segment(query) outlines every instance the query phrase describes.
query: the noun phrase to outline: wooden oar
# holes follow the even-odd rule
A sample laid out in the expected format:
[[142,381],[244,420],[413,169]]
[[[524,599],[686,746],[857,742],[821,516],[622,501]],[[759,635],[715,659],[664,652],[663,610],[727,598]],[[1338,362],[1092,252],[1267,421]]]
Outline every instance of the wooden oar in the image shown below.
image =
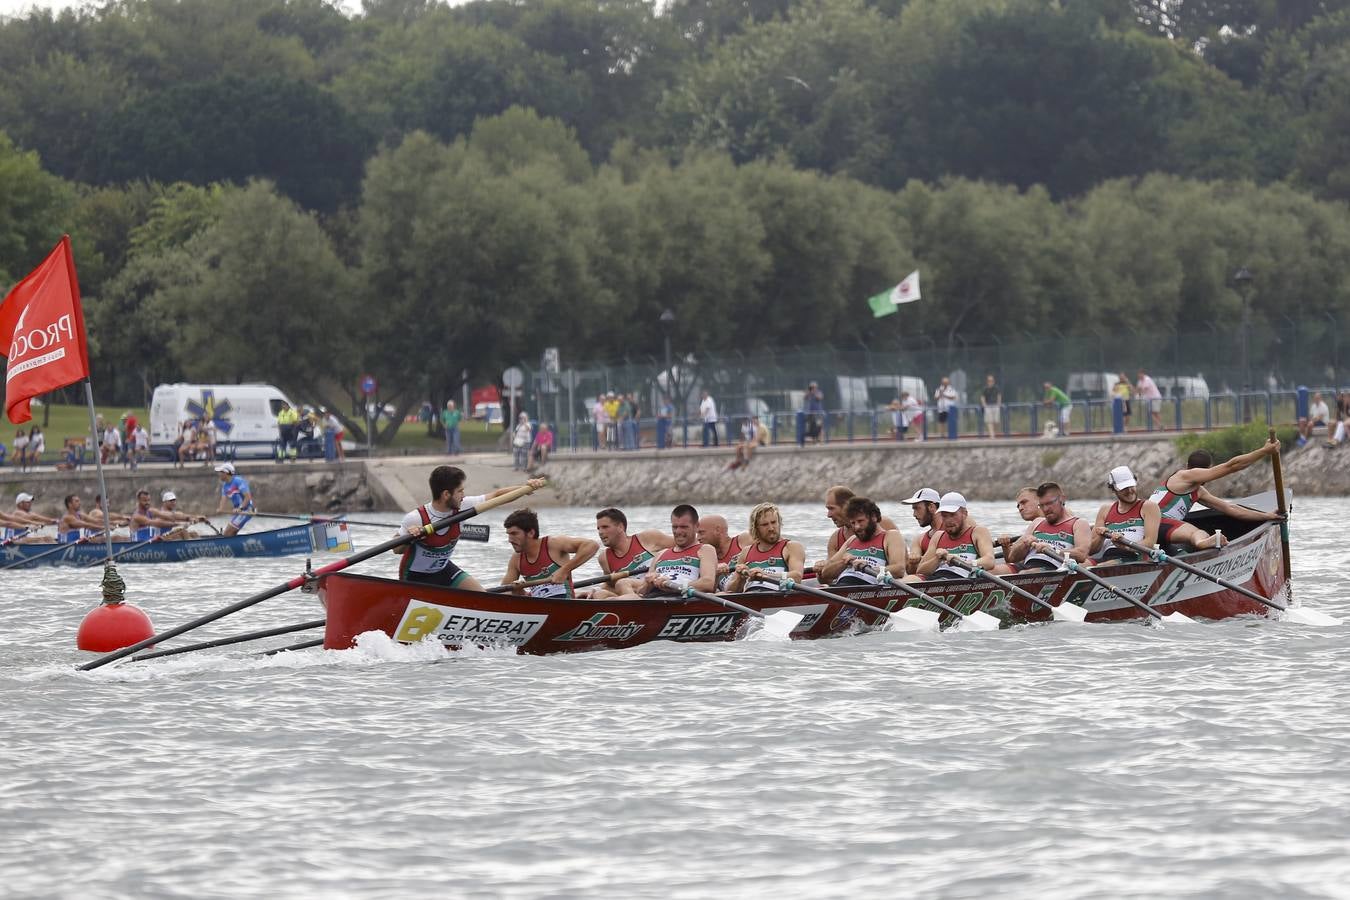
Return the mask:
[[962,630],[971,631],[989,631],[998,630],[1002,624],[998,618],[980,610],[966,614],[918,589],[911,584],[896,578],[887,573],[879,574],[881,582],[904,591],[919,600],[959,617],[958,627]]
[[[1273,476],[1277,497],[1277,511],[1282,518],[1280,524],[1283,569],[1286,584],[1290,586],[1290,594],[1292,598],[1290,543],[1288,525],[1288,511],[1283,479],[1281,454],[1278,445],[1276,451],[1271,457]],[[1277,440],[1276,431],[1273,427],[1269,429],[1269,440]]]
[[1340,619],[1316,610],[1282,604],[1264,597],[1257,593],[1220,577],[1211,574],[1169,555],[1161,549],[1152,549],[1117,534],[1110,534],[1110,538],[1117,543],[1158,562],[1172,565],[1266,606],[1280,611],[1286,621],[1313,626],[1333,626],[1342,624]]
[[278,635],[286,634],[323,627],[326,623],[326,618],[287,626],[272,628],[185,646],[143,653],[133,657],[131,661],[140,661],[176,655],[199,650],[231,645]]
[[[645,566],[631,571],[622,570],[605,575],[596,576],[573,582],[573,588],[588,587],[617,580],[621,578],[639,576],[646,573],[649,568]],[[485,590],[489,593],[503,593],[508,592],[515,587],[529,587],[549,583],[551,579],[538,579],[529,581],[495,586]]]
[[254,516],[269,518],[322,523],[330,522],[334,523],[343,522],[354,525],[387,528],[398,527],[398,523],[365,521],[357,520],[348,518],[346,513],[335,513],[323,516],[286,514],[258,512]]
[[1004,579],[959,557],[949,555],[945,562],[970,571],[975,577],[982,577],[1038,606],[1049,610],[1053,620],[1077,623],[1083,623],[1087,612],[1080,607],[1063,601],[1058,605],[1053,605]]
[[1063,564],[1069,572],[1081,575],[1121,599],[1140,609],[1150,616],[1153,621],[1180,624],[1198,624],[1191,618],[1178,611],[1165,615],[1142,601],[1126,593],[1078,563],[1074,560],[1043,545],[1037,551]]
[[310,579],[333,573],[438,532],[487,510],[512,502],[532,492],[534,488],[527,484],[515,488],[476,507],[470,507],[437,522],[424,526],[415,533],[404,534],[369,549],[339,560],[312,572],[308,572],[216,611],[122,649],[109,653],[79,667],[81,671],[92,670],[137,652],[162,641],[174,637],[281,594],[303,586]]
[[[893,631],[912,631],[937,632],[940,626],[940,613],[908,606],[893,612],[832,592],[800,583],[774,572],[758,571],[754,577],[779,584],[780,590],[787,592],[795,590],[874,613],[883,617]],[[921,594],[919,595],[938,607],[960,617],[960,613],[947,605]]]
[[52,549],[31,557],[23,558],[0,567],[0,571],[6,570],[29,564],[61,552],[70,547],[79,544],[83,544],[100,538],[106,533],[107,528],[94,534],[82,537],[73,542],[63,544],[59,543]]
[[324,639],[320,638],[305,641],[283,647],[270,649],[259,654],[263,656],[268,656],[320,646],[324,643]]
[[791,632],[805,617],[800,614],[785,609],[767,615],[763,612],[716,595],[690,588],[684,588],[681,593],[685,598],[696,598],[715,603],[730,609],[748,614],[762,619],[765,632],[773,636],[787,638]]

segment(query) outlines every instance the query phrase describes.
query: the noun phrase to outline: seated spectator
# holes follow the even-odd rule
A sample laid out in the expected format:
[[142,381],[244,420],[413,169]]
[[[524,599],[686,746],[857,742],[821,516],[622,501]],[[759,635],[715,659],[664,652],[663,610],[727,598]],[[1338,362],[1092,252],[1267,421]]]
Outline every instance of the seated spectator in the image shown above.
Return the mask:
[[180,423],[179,434],[175,444],[176,467],[185,467],[187,462],[193,458],[197,442],[197,433],[192,420],[186,420]]
[[1331,436],[1326,445],[1330,447],[1336,447],[1346,439],[1347,433],[1350,428],[1350,391],[1341,391],[1338,395],[1336,401],[1336,423]]
[[101,462],[106,465],[120,461],[122,448],[122,440],[118,427],[108,427],[104,430],[101,448]]
[[554,447],[555,437],[550,425],[546,423],[541,423],[530,450],[530,457],[527,470],[532,471],[538,465],[546,464],[549,455]]
[[1297,442],[1299,446],[1305,445],[1312,435],[1315,429],[1319,427],[1326,429],[1330,415],[1330,411],[1320,392],[1314,392],[1311,399],[1308,416],[1300,420],[1298,427],[1300,437]]
[[748,466],[757,447],[766,446],[769,442],[769,432],[767,427],[759,420],[758,416],[752,416],[742,425],[742,439],[735,444],[735,458],[726,466],[727,470],[733,470]]
[[83,444],[83,440],[67,440],[63,457],[63,461],[57,464],[56,469],[64,471],[71,471],[78,467],[80,460],[80,451]]
[[12,447],[14,456],[14,463],[21,471],[27,467],[28,458],[27,451],[29,440],[27,433],[22,429],[18,429],[14,438]]
[[45,439],[40,428],[35,426],[30,429],[27,448],[27,467],[31,469],[38,466],[45,451]]

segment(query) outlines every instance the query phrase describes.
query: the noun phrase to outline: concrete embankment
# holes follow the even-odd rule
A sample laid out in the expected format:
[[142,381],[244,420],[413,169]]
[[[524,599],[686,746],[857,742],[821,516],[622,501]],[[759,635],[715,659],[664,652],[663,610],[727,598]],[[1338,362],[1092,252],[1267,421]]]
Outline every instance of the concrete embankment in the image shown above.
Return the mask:
[[[730,450],[680,450],[618,454],[559,455],[546,467],[559,503],[577,505],[706,502],[750,504],[769,499],[784,502],[817,502],[829,485],[844,484],[879,501],[900,501],[919,487],[932,486],[942,491],[959,490],[972,500],[1006,500],[1020,487],[1052,480],[1061,484],[1070,497],[1095,498],[1107,496],[1105,477],[1113,466],[1127,464],[1137,473],[1142,491],[1149,491],[1182,463],[1172,439],[1144,436],[985,441],[933,442],[898,445],[866,444],[763,448],[747,468],[727,471]],[[1285,457],[1286,485],[1300,494],[1350,495],[1350,450],[1331,450],[1310,446]],[[1218,492],[1231,497],[1252,494],[1272,488],[1271,467],[1264,463],[1224,481]]]

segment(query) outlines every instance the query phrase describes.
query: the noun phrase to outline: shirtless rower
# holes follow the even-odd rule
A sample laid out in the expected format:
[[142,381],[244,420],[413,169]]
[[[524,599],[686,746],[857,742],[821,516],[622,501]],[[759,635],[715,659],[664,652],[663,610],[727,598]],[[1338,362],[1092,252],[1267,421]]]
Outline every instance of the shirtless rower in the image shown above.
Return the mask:
[[[969,572],[948,562],[951,557],[960,558],[982,569],[990,570],[994,569],[993,545],[988,529],[975,523],[969,516],[965,497],[958,492],[949,492],[941,496],[937,514],[941,530],[931,543],[918,567],[918,574],[930,580],[971,577]],[[907,580],[918,580],[913,576],[907,576]]]
[[903,538],[898,530],[885,530],[880,526],[881,515],[878,505],[868,498],[855,496],[848,501],[845,510],[852,534],[818,573],[820,581],[838,586],[879,584],[882,570],[894,577],[901,578],[906,574],[908,559]]
[[[635,535],[627,534],[628,519],[620,509],[609,507],[596,512],[596,529],[599,540],[605,549],[598,559],[602,571],[608,575],[623,572],[636,572],[646,569],[655,553],[672,546],[674,542],[672,537],[656,529],[645,530]],[[641,582],[641,575],[635,578],[618,578],[612,588],[598,588],[591,592],[591,599],[603,599],[636,592]]]
[[[687,588],[707,592],[716,588],[716,557],[712,546],[698,542],[696,537],[698,514],[695,508],[686,503],[675,507],[671,514],[671,529],[674,542],[672,546],[659,552],[653,559],[648,573],[642,577],[635,593],[641,597],[665,597],[678,596]],[[633,580],[625,578],[620,584]]]
[[700,517],[696,530],[697,541],[713,547],[717,560],[718,591],[725,590],[734,575],[734,570],[737,559],[743,550],[750,545],[752,539],[749,531],[734,536],[730,536],[726,519],[720,515],[713,514]]
[[[460,535],[460,525],[457,523],[427,536],[424,530],[426,525],[434,525],[466,508],[478,506],[487,500],[514,490],[511,486],[499,488],[484,495],[466,496],[464,485],[466,476],[463,470],[455,466],[442,465],[433,469],[428,481],[432,500],[409,512],[401,522],[401,533],[421,535],[419,540],[395,548],[393,552],[403,555],[398,576],[401,580],[439,585],[481,592],[482,585],[450,560]],[[532,479],[527,483],[537,489],[545,484],[545,479]]]
[[1209,450],[1199,449],[1189,455],[1186,467],[1168,476],[1150,498],[1159,506],[1161,517],[1158,538],[1161,543],[1186,544],[1195,549],[1205,549],[1219,546],[1219,534],[1212,535],[1183,520],[1197,501],[1220,514],[1244,521],[1277,521],[1282,518],[1278,512],[1263,512],[1238,505],[1213,495],[1204,485],[1245,469],[1262,458],[1278,452],[1279,442],[1273,439],[1255,450],[1235,457],[1216,466]]
[[142,489],[137,492],[136,497],[137,505],[130,516],[131,540],[137,542],[145,542],[158,539],[181,539],[180,525],[177,521],[158,515],[158,511],[152,508],[149,491]]
[[1099,563],[1135,562],[1141,559],[1136,552],[1120,546],[1106,538],[1111,534],[1117,534],[1148,547],[1155,547],[1161,517],[1160,508],[1155,501],[1138,497],[1137,480],[1128,466],[1117,466],[1109,472],[1107,484],[1115,496],[1115,500],[1100,507],[1092,531],[1090,550],[1092,557]]
[[94,502],[94,508],[88,513],[88,517],[98,521],[100,530],[105,529],[114,529],[128,525],[130,521],[129,517],[118,513],[111,513],[105,510],[102,495],[96,495]]
[[1026,533],[1007,549],[1006,561],[1021,571],[1032,569],[1060,569],[1061,563],[1046,553],[1047,549],[1078,563],[1087,563],[1091,544],[1092,530],[1084,519],[1068,514],[1063,489],[1056,482],[1044,482],[1036,490],[1041,515],[1029,527]]
[[17,495],[15,508],[12,512],[0,513],[0,526],[4,526],[0,533],[0,541],[6,544],[17,543],[27,544],[32,543],[51,543],[53,538],[36,535],[32,533],[35,529],[48,525],[56,524],[58,520],[34,513],[31,509],[33,496],[26,492],[21,492]]
[[[827,517],[837,527],[827,541],[826,558],[818,561],[812,568],[819,569],[837,552],[842,543],[850,537],[852,532],[848,525],[844,508],[848,501],[855,496],[855,492],[847,486],[837,485],[828,489],[824,498]],[[891,520],[883,515],[880,523],[882,528],[888,531],[897,530],[898,526]]]
[[770,572],[795,581],[802,581],[805,562],[804,546],[798,541],[783,538],[781,532],[782,520],[780,508],[771,503],[761,503],[752,509],[749,519],[749,531],[746,546],[737,559],[733,578],[728,582],[727,591],[778,590],[777,582],[755,577],[757,572]]
[[64,498],[65,512],[58,522],[57,529],[57,542],[64,544],[76,543],[85,538],[90,538],[103,534],[105,526],[101,518],[94,518],[81,511],[82,501],[78,495],[72,494]]
[[[513,511],[506,519],[504,525],[509,542],[514,551],[502,581],[502,585],[513,585],[513,591],[537,598],[572,598],[576,597],[572,582],[572,572],[594,557],[600,548],[596,541],[562,535],[541,536],[538,515],[528,507]],[[527,586],[523,583],[548,579],[543,583]]]
[[903,502],[911,506],[913,516],[922,530],[919,536],[908,547],[908,560],[906,569],[909,574],[914,574],[933,537],[940,531],[936,516],[940,495],[935,489],[925,487]]
[[[153,512],[158,518],[170,520],[180,526],[184,526],[196,522],[205,523],[209,520],[207,516],[193,515],[178,510],[176,504],[178,499],[172,490],[164,490],[161,496],[161,506]],[[198,537],[197,533],[191,529],[181,528],[176,534],[170,535],[168,539],[194,539]]]

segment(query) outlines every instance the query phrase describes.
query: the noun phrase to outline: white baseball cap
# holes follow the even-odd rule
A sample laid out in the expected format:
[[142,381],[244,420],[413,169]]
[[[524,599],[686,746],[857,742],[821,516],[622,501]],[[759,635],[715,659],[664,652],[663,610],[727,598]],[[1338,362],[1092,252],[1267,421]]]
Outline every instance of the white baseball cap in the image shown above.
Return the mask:
[[1107,484],[1114,490],[1120,490],[1137,485],[1137,481],[1129,466],[1119,466],[1112,469],[1109,474]]
[[16,498],[16,503],[30,502],[34,499],[33,495],[25,492],[20,492]]
[[176,494],[170,490],[165,490],[161,496],[161,502],[167,502],[177,500]]
[[902,502],[911,505],[923,502],[928,502],[937,503],[941,500],[940,496],[936,490],[931,488],[922,488],[909,498]]
[[938,511],[941,512],[954,512],[967,507],[967,502],[964,496],[957,492],[949,492],[941,496]]
[[224,473],[232,475],[235,474],[235,467],[230,463],[223,463],[215,466],[214,471],[218,473]]

